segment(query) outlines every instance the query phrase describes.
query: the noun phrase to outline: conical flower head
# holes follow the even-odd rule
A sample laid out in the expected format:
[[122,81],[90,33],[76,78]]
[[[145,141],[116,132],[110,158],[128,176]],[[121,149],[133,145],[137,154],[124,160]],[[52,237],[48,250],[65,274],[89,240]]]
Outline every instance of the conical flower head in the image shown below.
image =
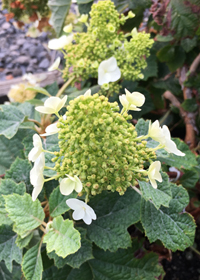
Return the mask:
[[63,192],[68,193],[74,190],[80,193],[80,189],[76,190],[75,182],[73,178],[79,178],[83,186],[81,193],[86,193],[94,195],[98,194],[107,189],[113,191],[117,191],[122,195],[131,184],[135,184],[137,179],[146,179],[143,175],[132,171],[135,169],[142,169],[144,161],[150,158],[154,158],[154,154],[150,150],[145,147],[145,143],[137,144],[135,140],[137,134],[133,125],[127,122],[130,116],[123,116],[118,113],[119,108],[117,103],[109,103],[107,98],[103,96],[86,94],[85,96],[81,96],[71,101],[66,114],[67,118],[60,118],[56,127],[60,129],[58,133],[60,151],[56,153],[56,157],[52,160],[56,162],[55,167],[62,180],[61,189]]

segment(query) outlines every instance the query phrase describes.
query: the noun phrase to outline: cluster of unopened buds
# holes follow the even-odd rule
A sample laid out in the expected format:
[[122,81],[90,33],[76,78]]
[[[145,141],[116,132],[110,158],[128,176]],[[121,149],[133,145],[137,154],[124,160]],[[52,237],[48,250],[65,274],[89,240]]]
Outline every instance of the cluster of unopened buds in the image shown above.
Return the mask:
[[[59,116],[59,111],[64,107],[67,100],[67,95],[62,98],[56,97],[50,97],[44,102],[44,106],[35,107],[37,111],[43,114],[54,114],[58,117],[58,121],[50,125],[46,129],[46,133],[41,136],[47,136],[59,133],[59,137],[62,149],[60,145],[60,153],[44,150],[41,139],[38,134],[34,134],[33,139],[33,147],[28,156],[29,160],[35,163],[30,173],[30,179],[33,186],[32,198],[34,202],[42,190],[44,182],[54,179],[60,179],[60,192],[64,195],[68,195],[75,191],[81,196],[86,193],[85,203],[80,199],[71,198],[66,201],[67,205],[74,210],[73,215],[73,220],[78,220],[82,219],[87,225],[96,219],[96,215],[91,207],[87,203],[89,194],[93,194],[89,188],[91,184],[87,183],[84,185],[82,181],[85,174],[79,174],[78,168],[83,164],[83,170],[89,168],[86,165],[86,159],[92,158],[89,162],[92,172],[95,172],[97,163],[92,154],[88,154],[87,148],[84,144],[87,130],[88,130],[88,144],[95,153],[96,146],[94,141],[101,129],[105,127],[106,131],[101,132],[106,135],[108,127],[113,123],[112,113],[119,122],[124,123],[124,128],[121,124],[118,129],[121,129],[130,136],[134,134],[135,143],[131,143],[128,139],[123,140],[122,135],[118,134],[120,140],[119,142],[122,148],[124,146],[134,148],[134,144],[140,148],[138,154],[145,158],[145,161],[150,162],[149,170],[144,170],[139,162],[141,158],[131,158],[131,154],[127,155],[129,162],[127,162],[124,155],[119,154],[124,162],[121,167],[115,162],[109,163],[112,154],[106,158],[102,151],[98,151],[97,157],[99,168],[98,173],[102,167],[102,173],[109,166],[113,166],[111,171],[112,175],[117,172],[122,168],[122,174],[125,174],[120,178],[118,177],[114,178],[118,184],[121,179],[121,184],[128,180],[128,186],[131,186],[131,182],[138,182],[133,180],[131,173],[126,170],[131,167],[131,172],[140,174],[143,180],[150,181],[153,188],[157,189],[157,181],[162,183],[162,178],[160,173],[161,165],[160,161],[152,161],[151,158],[156,158],[155,151],[163,148],[168,152],[180,156],[185,154],[178,150],[176,144],[171,140],[171,136],[168,127],[164,125],[161,129],[158,121],[149,124],[149,129],[147,135],[137,137],[137,134],[132,125],[126,121],[131,118],[127,113],[129,110],[138,111],[145,101],[144,95],[138,92],[131,93],[126,89],[124,94],[120,96],[120,101],[123,107],[120,113],[114,113],[120,108],[114,103],[108,102],[106,97],[97,94],[91,95],[90,89],[82,96],[80,96],[73,100],[67,108],[68,110],[64,116]],[[109,107],[110,116],[104,112],[105,121],[108,126],[104,126],[104,121],[94,118],[91,125],[92,133],[86,126],[82,132],[79,122],[76,129],[78,140],[69,126],[74,124],[78,118],[84,118],[86,113],[91,112],[91,116],[100,110],[102,102],[102,108]],[[54,169],[46,166],[44,152],[53,154],[55,156],[59,154],[63,159],[63,166],[61,166],[61,160],[58,158]],[[111,183],[113,176],[110,180],[103,175],[103,179],[99,179],[98,184],[94,184],[94,189],[100,189],[102,184],[107,180],[108,185],[107,190],[111,190]],[[160,144],[155,148],[145,148],[146,141],[145,140],[150,137]],[[51,178],[45,179],[43,173],[45,168],[56,170],[57,174]],[[70,159],[70,156],[76,155],[81,146],[85,149],[85,153],[80,152],[80,166],[76,156]],[[70,145],[69,136],[72,131],[72,145],[67,151],[69,151],[69,158],[67,158],[65,145]],[[60,134],[62,129],[66,132],[66,137]],[[118,188],[117,190],[122,196],[124,192]],[[115,125],[113,127],[114,131],[119,131]],[[70,170],[68,175],[65,173],[65,169]],[[92,175],[90,179],[95,179],[96,175]],[[106,138],[107,147],[110,140]],[[73,144],[77,148],[73,152]],[[72,112],[76,115],[75,120],[73,117]],[[130,163],[135,164],[135,169]],[[70,171],[75,169],[75,174]],[[98,139],[100,144],[103,140]]]

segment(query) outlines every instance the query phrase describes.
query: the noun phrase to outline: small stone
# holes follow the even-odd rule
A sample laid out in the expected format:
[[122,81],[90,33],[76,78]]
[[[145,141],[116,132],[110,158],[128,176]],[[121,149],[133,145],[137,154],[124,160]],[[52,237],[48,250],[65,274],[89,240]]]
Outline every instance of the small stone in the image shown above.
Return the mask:
[[37,52],[37,47],[36,46],[32,46],[31,48],[30,46],[29,53],[31,57],[36,56]]
[[17,42],[18,45],[22,45],[27,41],[24,39],[18,39]]
[[16,68],[12,70],[12,75],[15,77],[21,76],[22,74],[22,73],[21,69],[17,68]]
[[12,45],[11,47],[10,45],[10,51],[14,51],[20,48],[16,45]]
[[19,52],[15,51],[11,51],[10,54],[10,56],[15,57],[19,56]]
[[40,59],[44,59],[42,58],[46,57],[47,53],[46,51],[41,51],[43,52],[38,52],[37,56],[39,60]]
[[48,68],[50,63],[48,59],[46,58],[45,58],[40,62],[39,67],[40,68],[47,69]]
[[27,56],[20,56],[13,62],[16,63],[28,65],[29,63],[30,58]]
[[8,22],[7,22],[3,23],[4,24],[0,27],[5,30],[10,28],[11,26],[12,25]]

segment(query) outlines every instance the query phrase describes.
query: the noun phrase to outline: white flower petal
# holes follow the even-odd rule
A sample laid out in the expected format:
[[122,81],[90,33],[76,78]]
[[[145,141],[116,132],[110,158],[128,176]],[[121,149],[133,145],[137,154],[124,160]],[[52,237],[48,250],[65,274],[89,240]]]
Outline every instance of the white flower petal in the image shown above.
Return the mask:
[[73,214],[73,218],[76,219],[81,219],[81,217],[86,224],[91,224],[93,218],[94,220],[96,219],[96,215],[93,209],[88,205],[82,201],[81,201],[77,199],[68,199],[66,202],[69,207],[76,211]]
[[155,180],[160,181],[158,182],[162,182],[162,178],[160,173],[159,172],[161,167],[161,163],[158,161],[156,161],[152,163],[149,168],[148,172],[148,176],[152,186],[154,187],[152,188],[157,188],[157,184]]
[[35,201],[42,190],[44,181],[43,182],[42,184],[39,184],[35,187],[34,188],[32,194],[32,200]]
[[63,31],[67,33],[71,33],[73,28],[72,23],[71,23],[67,25],[63,28]]
[[89,89],[85,92],[84,96],[87,96],[85,97],[91,96],[91,89]]
[[117,62],[115,58],[113,57],[112,57],[107,60],[102,61],[99,66],[98,69],[98,84],[101,85],[111,82],[115,82],[116,81],[121,77],[121,73],[119,67],[117,66]]
[[125,89],[127,100],[128,100],[130,104],[135,104],[133,105],[141,107],[144,104],[145,100],[145,96],[139,92],[134,92],[130,93],[127,89]]
[[154,179],[150,179],[150,182],[153,188],[156,189],[157,189],[157,184],[155,180]]
[[81,206],[80,208],[75,210],[72,215],[72,216],[74,220],[78,220],[83,219],[85,215],[85,211],[84,210]]
[[54,62],[48,69],[48,71],[52,71],[57,70],[60,64],[61,59],[59,56]]
[[92,219],[90,215],[86,212],[83,218],[83,221],[88,225],[90,225],[92,221]]
[[114,82],[120,79],[121,75],[121,72],[119,68],[117,67],[114,71],[110,72],[110,77],[111,75],[110,80],[112,82]]
[[57,127],[57,123],[58,122],[54,123],[46,127],[45,131],[47,132],[43,134],[40,134],[40,136],[47,136],[55,134],[59,132],[60,128]]
[[67,96],[65,96],[61,99],[58,97],[52,96],[50,97],[44,102],[44,106],[39,106],[35,108],[38,111],[45,114],[51,114],[56,113],[65,105],[67,98]]
[[63,48],[67,45],[71,43],[73,40],[73,34],[72,34],[68,36],[64,35],[57,39],[53,39],[49,41],[48,46],[48,48],[54,50],[58,50]]
[[68,195],[72,193],[75,187],[75,181],[74,183],[71,179],[67,178],[66,178],[62,179],[62,180],[60,184],[60,190],[61,194],[66,195]]
[[73,198],[66,200],[67,205],[72,209],[75,210],[81,208],[79,207],[84,207],[85,205],[85,203],[83,201]]

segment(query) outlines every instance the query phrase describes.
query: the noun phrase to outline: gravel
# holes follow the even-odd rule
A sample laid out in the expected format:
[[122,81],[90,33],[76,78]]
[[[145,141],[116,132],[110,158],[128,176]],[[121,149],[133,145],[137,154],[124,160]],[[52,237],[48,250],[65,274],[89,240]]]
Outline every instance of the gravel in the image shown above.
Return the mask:
[[11,19],[8,23],[4,15],[9,12],[6,10],[1,10],[2,1],[0,0],[0,80],[6,80],[6,76],[20,77],[26,73],[39,73],[47,71],[49,67],[54,61],[58,56],[63,56],[58,52],[49,50],[47,46],[49,41],[47,32],[42,32],[40,36],[36,38],[33,38],[26,36],[29,27],[30,26],[26,24],[23,29],[17,29],[14,24],[15,19]]

